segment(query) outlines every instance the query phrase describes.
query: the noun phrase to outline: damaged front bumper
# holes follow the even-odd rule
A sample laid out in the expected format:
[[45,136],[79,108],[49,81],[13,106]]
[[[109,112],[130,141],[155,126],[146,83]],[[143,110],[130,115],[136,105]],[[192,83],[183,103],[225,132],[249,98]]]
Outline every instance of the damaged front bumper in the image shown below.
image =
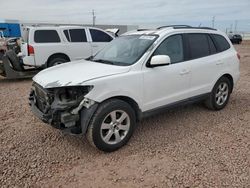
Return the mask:
[[79,102],[66,101],[62,102],[52,97],[46,90],[41,87],[36,85],[31,91],[29,98],[31,109],[34,114],[40,119],[44,122],[49,124],[58,129],[65,130],[77,130],[77,133],[86,132],[89,122],[98,105],[95,101],[85,98],[84,98]]

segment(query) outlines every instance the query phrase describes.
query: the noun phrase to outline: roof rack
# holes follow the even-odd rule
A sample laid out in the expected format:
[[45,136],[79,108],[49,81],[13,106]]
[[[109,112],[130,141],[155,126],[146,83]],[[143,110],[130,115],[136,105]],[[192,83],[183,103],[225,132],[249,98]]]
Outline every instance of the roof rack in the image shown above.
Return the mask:
[[214,30],[218,30],[210,27],[195,27],[187,25],[168,25],[166,26],[162,26],[157,28],[158,30],[161,29],[169,27],[171,27],[175,29],[201,29]]
[[189,28],[193,26],[185,25],[165,25],[167,26],[162,26],[157,28],[158,30],[161,29],[169,27],[178,28]]
[[146,31],[151,29],[137,29],[137,31]]
[[202,29],[213,30],[217,30],[217,29],[209,27],[193,27],[191,28],[198,29]]

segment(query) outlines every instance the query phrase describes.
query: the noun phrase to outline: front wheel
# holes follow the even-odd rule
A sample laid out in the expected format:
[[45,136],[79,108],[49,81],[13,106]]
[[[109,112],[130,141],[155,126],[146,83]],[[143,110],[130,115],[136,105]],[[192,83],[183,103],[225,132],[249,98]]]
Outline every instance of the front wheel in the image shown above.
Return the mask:
[[110,152],[114,151],[118,149],[127,143],[132,135],[136,124],[136,120],[135,113],[131,106],[127,103],[121,100],[116,99],[112,99],[105,102],[101,104],[93,116],[87,131],[87,138],[91,144],[101,150],[106,152]]
[[205,102],[206,107],[212,110],[220,110],[224,108],[227,104],[230,97],[230,96],[232,89],[232,85],[228,78],[224,77],[223,77],[219,79],[215,85],[210,95],[206,101]]

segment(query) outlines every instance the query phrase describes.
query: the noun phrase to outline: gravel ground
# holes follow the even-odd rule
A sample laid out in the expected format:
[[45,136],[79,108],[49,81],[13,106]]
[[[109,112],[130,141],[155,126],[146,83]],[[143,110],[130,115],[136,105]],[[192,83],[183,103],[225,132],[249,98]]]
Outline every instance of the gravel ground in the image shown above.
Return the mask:
[[241,55],[241,78],[231,97],[229,104],[224,110],[217,112],[210,111],[198,104],[175,109],[154,117],[146,119],[140,123],[128,145],[115,152],[107,154],[93,148],[80,136],[65,135],[42,122],[31,114],[27,99],[32,80],[10,81],[0,78],[0,183],[0,187],[118,187],[250,187],[250,83],[250,45],[236,46]]

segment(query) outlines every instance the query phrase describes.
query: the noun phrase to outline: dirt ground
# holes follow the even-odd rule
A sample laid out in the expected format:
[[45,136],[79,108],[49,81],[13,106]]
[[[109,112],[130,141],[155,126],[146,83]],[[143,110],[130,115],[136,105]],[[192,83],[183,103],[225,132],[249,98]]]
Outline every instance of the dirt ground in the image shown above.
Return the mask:
[[31,113],[28,103],[28,96],[31,84],[31,80],[8,81],[0,77],[0,187],[130,187],[250,187],[250,45],[244,44],[236,47],[241,55],[241,78],[231,97],[229,104],[224,110],[217,112],[210,111],[199,104],[178,108],[145,120],[140,123],[128,145],[113,153],[104,153],[92,148],[82,136],[76,136],[64,135],[59,131],[41,122]]

